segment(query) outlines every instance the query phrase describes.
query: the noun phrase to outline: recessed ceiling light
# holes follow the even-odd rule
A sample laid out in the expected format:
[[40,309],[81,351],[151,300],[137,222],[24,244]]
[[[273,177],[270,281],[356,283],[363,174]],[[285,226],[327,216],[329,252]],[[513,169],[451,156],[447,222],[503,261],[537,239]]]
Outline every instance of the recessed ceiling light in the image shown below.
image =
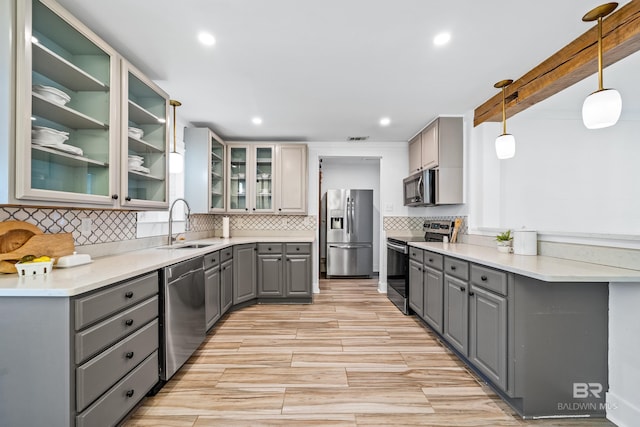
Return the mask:
[[450,41],[451,37],[451,33],[444,32],[435,36],[433,40],[434,45],[438,46],[442,46],[446,44]]
[[256,117],[252,118],[252,123],[256,125],[258,125],[262,124],[262,119],[259,117]]
[[388,126],[391,122],[390,118],[386,117],[382,117],[379,122],[381,126]]
[[207,46],[211,46],[215,44],[215,40],[214,36],[209,33],[204,32],[200,32],[198,35],[198,39],[203,45]]

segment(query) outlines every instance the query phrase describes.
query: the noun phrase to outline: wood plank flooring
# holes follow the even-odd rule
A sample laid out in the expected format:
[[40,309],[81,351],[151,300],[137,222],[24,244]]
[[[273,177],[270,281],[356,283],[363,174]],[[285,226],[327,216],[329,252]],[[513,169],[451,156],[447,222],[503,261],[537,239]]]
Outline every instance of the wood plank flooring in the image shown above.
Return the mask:
[[321,293],[315,296],[313,305],[256,305],[229,314],[221,321],[192,358],[156,396],[146,399],[124,424],[129,427],[140,426],[204,427],[208,426],[475,426],[614,427],[613,423],[600,419],[523,421],[498,397],[480,381],[413,316],[404,316],[377,289],[376,280],[333,280],[321,280]]

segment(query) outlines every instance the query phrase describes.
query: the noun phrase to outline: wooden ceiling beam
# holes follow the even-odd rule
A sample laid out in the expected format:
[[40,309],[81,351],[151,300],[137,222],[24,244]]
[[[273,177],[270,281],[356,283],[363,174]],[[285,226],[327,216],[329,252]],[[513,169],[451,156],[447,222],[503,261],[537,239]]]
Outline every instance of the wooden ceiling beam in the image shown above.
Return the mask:
[[[590,29],[507,87],[506,96],[512,98],[506,103],[508,118],[561,91],[597,72],[597,28],[592,22]],[[603,20],[603,62],[604,68],[640,50],[640,0],[633,0]],[[502,93],[497,94],[476,108],[474,112],[474,127],[486,121],[497,122],[502,121]]]

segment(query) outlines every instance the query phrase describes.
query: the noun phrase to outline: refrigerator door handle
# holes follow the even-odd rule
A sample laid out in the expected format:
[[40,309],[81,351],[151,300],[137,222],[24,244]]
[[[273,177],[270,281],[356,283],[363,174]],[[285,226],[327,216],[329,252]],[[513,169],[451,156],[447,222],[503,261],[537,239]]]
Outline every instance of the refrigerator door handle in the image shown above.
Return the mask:
[[349,216],[350,208],[350,199],[351,198],[347,197],[346,208],[346,232],[348,236],[350,233],[350,214]]
[[372,246],[369,244],[344,244],[336,245],[330,244],[329,247],[331,248],[344,249],[348,249],[367,248]]

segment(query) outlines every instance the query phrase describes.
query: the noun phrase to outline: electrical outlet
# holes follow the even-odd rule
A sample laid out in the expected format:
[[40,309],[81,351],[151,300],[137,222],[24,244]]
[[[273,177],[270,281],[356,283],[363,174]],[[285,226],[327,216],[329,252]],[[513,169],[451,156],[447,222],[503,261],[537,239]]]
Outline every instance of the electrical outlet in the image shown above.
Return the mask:
[[88,218],[82,218],[81,223],[81,235],[84,236],[90,236],[92,232],[92,219]]

